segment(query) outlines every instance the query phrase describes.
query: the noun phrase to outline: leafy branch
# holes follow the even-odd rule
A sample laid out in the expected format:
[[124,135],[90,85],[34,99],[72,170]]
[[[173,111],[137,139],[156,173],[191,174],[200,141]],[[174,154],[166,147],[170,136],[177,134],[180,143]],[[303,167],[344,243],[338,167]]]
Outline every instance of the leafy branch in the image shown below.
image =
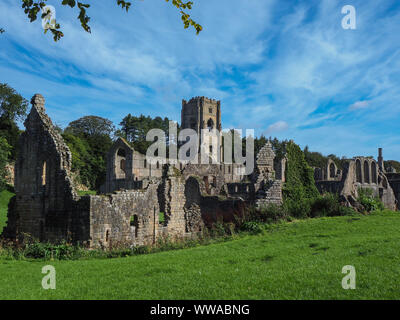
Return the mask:
[[[196,33],[199,34],[202,30],[202,26],[194,21],[187,12],[187,11],[192,9],[193,3],[192,1],[172,0],[171,3],[179,10],[185,29],[186,29],[192,26],[196,29]],[[61,0],[61,4],[72,8],[76,7],[79,11],[78,17],[77,17],[80,22],[82,27],[86,32],[90,33],[91,29],[89,25],[90,18],[87,14],[87,9],[90,9],[90,4],[84,3],[74,0]],[[36,20],[39,13],[46,6],[47,0],[22,0],[22,6],[31,23]],[[60,40],[64,35],[59,24],[55,23],[51,28],[45,29],[45,33],[49,30],[52,32],[54,41]],[[128,12],[132,4],[130,1],[116,0],[117,5]],[[45,18],[50,12],[42,12],[41,19]],[[4,33],[4,30],[0,28],[0,33]],[[166,0],[166,2],[170,2],[170,0]]]

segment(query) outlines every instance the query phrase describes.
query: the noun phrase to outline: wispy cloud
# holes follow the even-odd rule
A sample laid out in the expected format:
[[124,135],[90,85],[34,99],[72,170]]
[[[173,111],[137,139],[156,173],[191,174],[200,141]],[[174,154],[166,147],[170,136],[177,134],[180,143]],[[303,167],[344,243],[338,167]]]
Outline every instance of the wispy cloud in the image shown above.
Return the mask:
[[369,102],[367,101],[358,101],[354,103],[349,107],[350,112],[351,111],[360,109],[364,109],[367,108],[369,106]]
[[270,125],[265,132],[265,134],[270,134],[284,131],[288,129],[289,127],[289,125],[284,121],[279,121]]
[[127,113],[160,115],[180,121],[180,99],[203,95],[222,100],[223,127],[254,128],[257,134],[265,133],[291,139],[314,150],[350,156],[349,152],[371,155],[378,146],[384,146],[386,157],[400,160],[400,131],[397,124],[400,120],[399,94],[400,78],[400,4],[394,0],[382,2],[353,0],[357,15],[357,30],[345,30],[341,28],[341,2],[326,0],[299,1],[229,0],[207,0],[195,1],[193,15],[204,27],[204,31],[197,37],[194,32],[183,29],[177,12],[170,5],[155,1],[136,2],[128,15],[112,4],[98,1],[91,6],[92,35],[82,31],[73,12],[56,4],[57,18],[64,28],[65,37],[58,44],[43,34],[40,22],[30,23],[15,0],[3,0],[0,4],[0,22],[7,32],[0,36],[0,81],[9,83],[28,98],[37,92],[43,93],[47,101],[47,110],[54,121],[63,125],[85,114],[95,114],[108,117],[118,124]]

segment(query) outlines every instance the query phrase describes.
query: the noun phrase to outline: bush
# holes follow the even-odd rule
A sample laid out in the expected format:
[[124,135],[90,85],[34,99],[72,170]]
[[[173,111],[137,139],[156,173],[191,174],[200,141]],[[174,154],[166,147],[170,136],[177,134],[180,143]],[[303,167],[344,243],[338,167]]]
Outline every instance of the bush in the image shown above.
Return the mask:
[[248,221],[243,224],[241,228],[244,232],[245,231],[249,232],[253,234],[258,234],[263,232],[263,228],[261,224],[262,223],[260,223],[256,221]]
[[300,197],[297,199],[288,199],[284,202],[283,207],[286,212],[291,216],[295,218],[306,218],[310,216],[312,199],[309,199],[304,197]]
[[79,250],[78,247],[65,243],[57,244],[56,245],[48,243],[32,242],[34,243],[27,244],[22,251],[24,257],[29,258],[40,259],[44,259],[48,260],[51,259],[64,260],[68,260],[74,258],[75,254]]
[[351,208],[346,207],[342,205],[339,200],[339,196],[331,193],[327,193],[317,197],[312,201],[311,206],[310,217],[322,217],[329,216],[327,217],[337,216],[350,215],[356,212]]
[[357,200],[364,208],[367,212],[371,212],[377,210],[384,210],[384,206],[379,197],[374,197],[373,195],[373,191],[370,189],[359,188],[358,193],[359,195]]

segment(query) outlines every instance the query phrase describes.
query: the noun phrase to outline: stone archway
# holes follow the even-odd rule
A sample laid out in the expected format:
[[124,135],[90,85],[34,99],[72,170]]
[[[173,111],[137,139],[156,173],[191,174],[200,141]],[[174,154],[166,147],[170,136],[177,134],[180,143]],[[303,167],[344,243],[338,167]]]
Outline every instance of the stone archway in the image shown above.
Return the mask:
[[377,166],[375,161],[374,160],[371,164],[371,171],[372,183],[376,184],[377,182]]
[[365,183],[369,184],[370,182],[370,173],[369,164],[367,160],[365,160],[364,163],[364,169],[363,167],[364,171],[364,183]]
[[356,161],[356,182],[362,183],[362,173],[361,162],[358,158]]

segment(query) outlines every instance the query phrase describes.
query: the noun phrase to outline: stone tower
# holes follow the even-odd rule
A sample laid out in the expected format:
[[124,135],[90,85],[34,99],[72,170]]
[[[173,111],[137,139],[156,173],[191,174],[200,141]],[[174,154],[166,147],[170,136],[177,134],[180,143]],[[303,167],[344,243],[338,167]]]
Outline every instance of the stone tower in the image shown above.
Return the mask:
[[[200,138],[199,146],[203,143],[202,130],[211,131],[214,129],[220,134],[222,128],[221,123],[221,102],[216,100],[204,97],[195,97],[188,101],[182,99],[181,124],[181,129],[194,129]],[[219,151],[217,159],[218,163],[220,161],[222,152],[222,139],[219,135],[217,149]],[[213,150],[210,146],[210,153],[217,151]],[[210,139],[210,145],[211,143],[211,137]]]
[[198,134],[200,129],[214,128],[220,131],[222,129],[221,124],[221,105],[220,101],[218,101],[204,97],[196,97],[187,102],[186,100],[182,100],[181,124],[181,128],[184,129],[189,128],[194,129]]
[[383,172],[385,172],[384,164],[384,160],[383,157],[382,148],[378,148],[378,163],[379,169]]

